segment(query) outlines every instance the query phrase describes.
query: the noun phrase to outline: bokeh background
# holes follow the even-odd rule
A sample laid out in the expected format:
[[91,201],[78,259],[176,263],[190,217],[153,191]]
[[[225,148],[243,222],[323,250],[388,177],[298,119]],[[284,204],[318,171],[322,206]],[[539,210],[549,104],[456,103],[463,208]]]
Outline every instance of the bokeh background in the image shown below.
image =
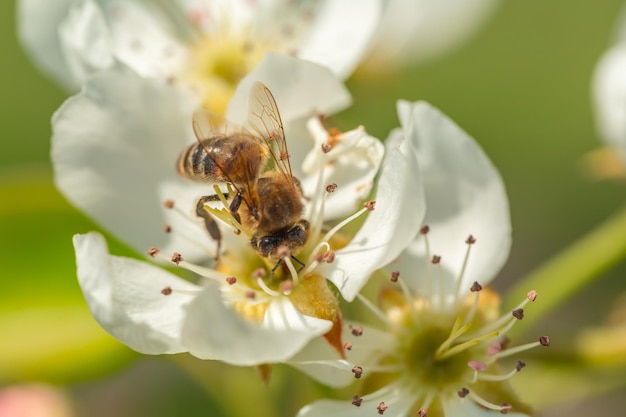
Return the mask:
[[[0,384],[5,387],[30,382],[48,383],[69,401],[76,416],[287,416],[327,391],[286,366],[277,366],[268,387],[264,386],[254,370],[198,361],[187,356],[147,357],[134,353],[101,330],[88,311],[76,282],[71,235],[98,228],[63,199],[54,188],[49,160],[50,117],[68,95],[35,69],[16,40],[15,1],[0,1],[0,234]],[[626,184],[593,180],[583,168],[583,157],[601,144],[594,126],[589,84],[594,66],[610,42],[618,15],[625,4],[622,0],[528,0],[504,1],[487,24],[461,47],[443,57],[382,76],[361,69],[348,83],[356,104],[335,120],[345,128],[364,123],[370,132],[383,139],[396,124],[395,103],[396,99],[424,99],[439,107],[479,141],[503,176],[509,194],[514,232],[514,244],[509,262],[494,285],[502,292],[624,207]],[[590,369],[573,352],[582,330],[603,324],[620,299],[618,295],[626,289],[626,266],[621,262],[529,330],[529,334],[551,334],[551,353],[537,356],[538,371],[519,381],[521,397],[540,409],[544,416],[622,415],[625,405],[626,368]],[[130,250],[109,238],[114,254],[133,254]],[[577,380],[576,395],[566,393]],[[568,276],[554,276],[549,279],[568,280]]]

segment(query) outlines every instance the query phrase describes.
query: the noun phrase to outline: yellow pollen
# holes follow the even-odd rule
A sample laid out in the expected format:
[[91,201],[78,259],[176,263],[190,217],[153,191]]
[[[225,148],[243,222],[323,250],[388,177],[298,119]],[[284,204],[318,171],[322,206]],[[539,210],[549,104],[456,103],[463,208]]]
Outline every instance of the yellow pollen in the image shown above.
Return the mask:
[[236,36],[232,34],[214,34],[198,39],[191,47],[191,52],[186,74],[182,78],[188,83],[190,87],[200,95],[202,103],[206,108],[220,115],[224,115],[228,104],[239,81],[254,68],[268,49],[266,45],[259,44],[257,40],[252,41],[245,36]]

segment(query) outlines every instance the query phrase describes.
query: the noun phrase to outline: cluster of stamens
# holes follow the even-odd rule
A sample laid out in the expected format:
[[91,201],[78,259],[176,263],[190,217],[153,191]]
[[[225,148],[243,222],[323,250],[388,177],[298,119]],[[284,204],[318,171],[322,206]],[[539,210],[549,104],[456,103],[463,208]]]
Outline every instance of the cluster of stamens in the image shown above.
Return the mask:
[[[419,298],[412,294],[398,271],[393,271],[389,281],[400,290],[404,301],[398,305],[393,314],[382,310],[362,295],[356,297],[385,324],[392,339],[371,346],[371,341],[360,347],[358,337],[363,334],[363,328],[351,327],[351,334],[356,339],[344,342],[346,353],[355,349],[371,349],[371,363],[355,363],[352,371],[355,378],[362,379],[370,378],[368,386],[376,386],[376,380],[385,381],[380,388],[364,396],[354,395],[352,405],[359,407],[365,402],[376,409],[380,415],[402,397],[411,396],[418,415],[424,417],[436,399],[443,401],[457,395],[462,398],[468,398],[482,407],[505,414],[514,407],[507,402],[498,404],[488,401],[471,388],[478,381],[496,383],[509,380],[527,365],[519,359],[510,371],[502,373],[488,373],[489,368],[499,360],[539,346],[549,346],[549,338],[543,335],[538,341],[515,347],[508,347],[505,335],[524,315],[524,308],[527,303],[535,301],[537,294],[531,290],[519,305],[497,319],[489,319],[481,309],[480,299],[483,288],[477,281],[472,284],[469,295],[462,297],[457,283],[454,302],[446,304],[441,283],[434,283],[430,288],[431,293]],[[420,231],[427,243],[426,257],[434,268],[441,268],[442,257],[429,255],[427,239],[429,230],[426,226]],[[462,280],[471,247],[477,241],[472,235],[466,239],[467,253],[456,283]],[[433,271],[433,281],[441,280],[442,275]]]

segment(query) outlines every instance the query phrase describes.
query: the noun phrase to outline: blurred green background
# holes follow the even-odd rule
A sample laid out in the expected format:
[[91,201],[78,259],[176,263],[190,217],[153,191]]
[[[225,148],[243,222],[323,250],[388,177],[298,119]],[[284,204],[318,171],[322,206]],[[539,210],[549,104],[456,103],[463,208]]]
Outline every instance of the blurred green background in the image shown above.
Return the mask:
[[[0,6],[0,44],[4,63],[0,68],[0,271],[2,282],[0,302],[0,384],[6,385],[34,381],[50,382],[67,390],[79,416],[192,416],[289,415],[325,390],[284,366],[277,366],[268,388],[263,385],[252,370],[199,361],[186,357],[146,357],[135,354],[103,332],[91,317],[76,282],[71,235],[97,228],[86,218],[72,208],[53,188],[49,160],[50,117],[67,95],[34,68],[16,41],[14,1],[1,1]],[[509,194],[514,230],[514,244],[510,259],[494,286],[503,291],[625,206],[626,184],[592,181],[582,168],[582,156],[600,145],[594,126],[590,97],[590,81],[593,67],[611,40],[617,16],[624,4],[621,0],[529,0],[503,2],[491,20],[460,49],[442,58],[382,78],[359,72],[348,82],[356,103],[338,118],[342,127],[365,123],[369,131],[383,139],[396,124],[395,103],[396,99],[425,99],[441,109],[478,140],[502,174]],[[626,407],[622,384],[626,378],[625,368],[592,374],[615,389],[600,389],[572,356],[576,335],[586,327],[602,324],[626,286],[626,266],[621,263],[537,325],[535,334],[551,334],[553,355],[542,357],[549,366],[532,377],[556,380],[543,385],[531,380],[521,382],[536,389],[521,396],[550,416],[616,415]],[[570,372],[571,380],[582,379],[576,400],[540,390],[568,388],[559,371]],[[122,245],[113,243],[113,253],[129,253]],[[567,276],[555,276],[553,280],[568,280]]]

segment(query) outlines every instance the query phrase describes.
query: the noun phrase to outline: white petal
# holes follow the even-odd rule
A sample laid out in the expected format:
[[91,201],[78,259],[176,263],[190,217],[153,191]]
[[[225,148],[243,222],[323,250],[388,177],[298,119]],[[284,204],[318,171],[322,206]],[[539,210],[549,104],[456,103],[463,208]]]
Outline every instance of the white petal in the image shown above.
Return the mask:
[[[462,399],[457,397],[453,397],[442,402],[445,417],[495,417],[503,415],[498,411],[485,409],[479,406],[468,398]],[[526,414],[511,412],[507,412],[506,416],[519,417],[523,417],[527,416]]]
[[327,332],[333,324],[329,321],[303,316],[299,313],[295,314],[295,309],[291,303],[286,300],[273,300],[270,306],[272,319],[271,324],[260,325],[246,321],[224,304],[220,290],[216,286],[211,284],[190,304],[187,318],[183,327],[183,344],[191,354],[201,359],[214,359],[237,365],[254,365],[286,361],[305,346],[310,340]]
[[508,202],[502,180],[497,170],[475,141],[446,116],[425,102],[414,103],[399,102],[399,113],[404,124],[412,123],[415,128],[412,141],[419,158],[419,170],[425,186],[426,212],[423,223],[431,228],[428,237],[430,248],[430,256],[426,254],[423,236],[418,236],[415,241],[391,268],[401,272],[401,276],[415,278],[406,281],[419,290],[428,284],[427,279],[430,275],[429,259],[433,255],[441,256],[443,277],[449,293],[461,271],[467,248],[465,241],[471,233],[478,241],[473,245],[461,287],[466,292],[474,280],[486,285],[503,266],[508,256],[511,243],[511,229]]
[[58,30],[60,24],[65,20],[74,0],[21,0],[17,2],[18,9],[17,14],[18,34],[22,44],[37,66],[68,89],[75,90],[79,88],[79,82],[72,76],[65,58]]
[[[376,203],[375,210],[371,212],[362,227],[348,245],[336,252],[335,261],[331,264],[323,264],[328,277],[339,289],[346,300],[352,301],[372,273],[395,259],[412,240],[419,230],[425,210],[422,185],[416,175],[419,172],[417,158],[408,141],[404,141],[388,149],[379,180],[375,199]],[[392,139],[393,144],[399,142]]]
[[378,415],[377,408],[380,402],[384,401],[388,408],[384,412],[384,417],[404,417],[408,416],[415,399],[410,396],[406,396],[403,398],[396,398],[391,401],[384,398],[380,399],[363,400],[359,408],[351,403],[351,399],[347,399],[343,401],[329,400],[318,400],[304,407],[298,412],[297,417],[370,417]]
[[154,4],[123,0],[107,0],[104,8],[110,33],[112,45],[116,58],[130,67],[142,76],[159,77],[165,79],[172,77],[179,73],[187,58],[187,51],[184,45],[176,39],[177,29],[173,21],[177,15],[183,13],[174,5],[170,5],[168,10],[161,10]]
[[613,47],[603,55],[596,67],[593,79],[593,88],[595,109],[597,126],[603,139],[610,145],[618,147],[626,161],[626,41]]
[[175,294],[166,297],[160,292],[167,286],[180,290],[199,291],[198,287],[183,280],[159,268],[136,260],[109,255],[105,240],[100,234],[94,232],[84,235],[75,235],[73,240],[76,253],[77,271],[79,283],[92,313],[101,326],[119,340],[138,352],[149,354],[178,353],[185,351],[180,342],[180,334],[185,313],[185,306],[192,300],[192,296]]
[[[372,187],[374,178],[382,161],[384,153],[384,146],[378,139],[368,135],[363,127],[342,134],[337,144],[327,153],[322,152],[322,144],[327,143],[328,134],[317,117],[309,120],[309,127],[315,138],[315,144],[303,162],[303,172],[308,175],[301,178],[304,195],[311,196],[318,194],[319,188],[323,189],[329,184],[334,183],[338,185],[337,189],[326,198],[324,218],[329,219],[336,219],[353,213],[359,209],[359,205],[365,197],[369,195]],[[319,174],[322,169],[325,173],[321,179]]]
[[263,82],[271,91],[277,103],[284,124],[303,117],[308,117],[319,114],[332,114],[347,107],[351,102],[351,98],[347,90],[331,71],[317,64],[301,60],[285,55],[268,52],[254,70],[241,80],[229,104],[227,112],[227,119],[240,125],[247,119],[248,105],[248,99],[252,84],[257,81]]
[[343,79],[347,78],[352,72],[369,46],[371,40],[378,26],[381,13],[381,2],[377,0],[362,0],[356,3],[350,0],[326,0],[316,13],[315,20],[307,35],[296,48],[298,57],[326,66]]
[[388,0],[381,24],[370,53],[368,65],[376,66],[385,65],[399,65],[432,59],[458,47],[483,25],[495,9],[499,2],[495,0],[467,0],[460,2],[453,0]]
[[58,29],[63,51],[69,70],[77,82],[81,84],[94,72],[112,67],[115,62],[113,55],[110,34],[100,7],[95,1],[85,0],[71,8],[65,21],[60,24]]
[[[194,104],[179,92],[159,82],[143,79],[128,71],[112,71],[102,72],[90,79],[82,92],[66,101],[53,117],[52,158],[57,186],[68,200],[123,241],[142,253],[152,246],[158,246],[164,253],[179,252],[188,259],[206,256],[212,249],[199,247],[197,242],[212,246],[201,223],[192,221],[196,198],[204,194],[211,188],[207,185],[193,185],[182,180],[176,173],[176,163],[178,156],[185,146],[194,142],[190,119]],[[167,199],[174,199],[180,210],[189,214],[189,219],[177,211],[165,209],[162,203]],[[165,223],[170,224],[174,233],[165,234],[162,227]]]

